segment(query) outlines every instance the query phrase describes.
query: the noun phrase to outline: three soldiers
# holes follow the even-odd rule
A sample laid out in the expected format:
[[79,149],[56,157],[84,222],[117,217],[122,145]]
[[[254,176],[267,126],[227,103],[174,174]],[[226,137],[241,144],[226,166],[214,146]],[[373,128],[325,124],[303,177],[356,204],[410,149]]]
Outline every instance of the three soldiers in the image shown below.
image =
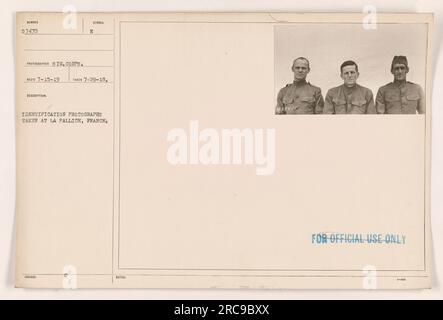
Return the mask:
[[305,80],[310,70],[309,61],[303,57],[296,58],[293,63],[292,70],[294,74],[294,82],[287,85],[278,92],[275,114],[386,114],[412,114],[425,112],[425,98],[423,90],[419,85],[406,81],[406,75],[409,71],[407,58],[403,56],[394,56],[391,66],[391,72],[394,76],[394,81],[380,88],[377,93],[375,106],[371,90],[356,83],[359,76],[358,65],[353,61],[345,61],[340,68],[340,75],[344,84],[329,90],[324,101],[320,89]]

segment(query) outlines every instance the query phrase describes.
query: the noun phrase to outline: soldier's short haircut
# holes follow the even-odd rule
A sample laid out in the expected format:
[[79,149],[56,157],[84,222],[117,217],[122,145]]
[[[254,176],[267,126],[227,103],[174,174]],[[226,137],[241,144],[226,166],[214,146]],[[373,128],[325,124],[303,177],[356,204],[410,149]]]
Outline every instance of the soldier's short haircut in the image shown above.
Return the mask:
[[343,62],[340,67],[340,72],[342,72],[344,67],[346,66],[350,66],[355,65],[357,73],[358,71],[358,65],[356,64],[357,63],[351,60],[349,60],[344,62]]
[[293,67],[296,61],[299,60],[303,60],[307,62],[309,70],[310,68],[310,64],[308,59],[304,57],[299,57],[293,60],[292,68]]

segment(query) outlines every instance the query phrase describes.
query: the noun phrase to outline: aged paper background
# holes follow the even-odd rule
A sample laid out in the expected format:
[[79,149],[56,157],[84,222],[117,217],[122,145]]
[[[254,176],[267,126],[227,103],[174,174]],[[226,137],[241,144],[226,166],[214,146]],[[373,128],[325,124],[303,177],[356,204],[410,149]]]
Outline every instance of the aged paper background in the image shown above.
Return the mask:
[[[277,117],[273,116],[274,96],[274,19],[290,22],[304,19],[324,21],[324,15],[244,15],[84,15],[86,20],[100,19],[119,32],[116,41],[99,40],[96,49],[112,51],[112,55],[77,54],[90,64],[108,62],[117,64],[108,76],[113,79],[111,95],[103,84],[61,91],[44,87],[51,99],[49,105],[27,103],[22,91],[31,89],[36,91],[41,84],[25,85],[21,65],[35,53],[22,50],[38,44],[75,50],[85,42],[43,36],[36,40],[17,36],[17,111],[100,111],[110,120],[106,126],[31,126],[17,123],[17,186],[18,237],[17,285],[34,287],[61,287],[63,265],[76,266],[79,287],[147,287],[362,288],[362,268],[368,265],[376,266],[380,288],[430,287],[430,247],[424,248],[429,235],[429,217],[425,218],[429,194],[424,192],[429,183],[430,114],[411,116],[317,117]],[[190,120],[198,120],[202,128],[275,128],[277,132],[276,171],[272,176],[256,176],[254,166],[171,166],[165,159],[167,147],[166,134],[172,128],[187,128]],[[404,234],[408,240],[405,246],[376,245],[312,245],[311,234],[320,232]],[[378,21],[429,22],[429,16],[386,16]],[[347,15],[339,20],[361,21],[360,15]],[[47,14],[44,21],[57,20],[57,14]]]

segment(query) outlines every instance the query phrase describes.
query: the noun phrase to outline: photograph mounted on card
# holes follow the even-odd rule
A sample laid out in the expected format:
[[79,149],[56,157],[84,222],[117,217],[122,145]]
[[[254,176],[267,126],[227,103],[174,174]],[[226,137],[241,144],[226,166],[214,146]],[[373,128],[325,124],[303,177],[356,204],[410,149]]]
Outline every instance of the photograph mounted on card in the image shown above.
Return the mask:
[[430,197],[431,46],[433,14],[289,13],[76,13],[77,28],[64,27],[65,13],[22,12],[17,14],[17,256],[16,286],[21,287],[58,288],[73,286],[80,288],[384,288],[400,289],[431,287],[431,268],[429,203]]

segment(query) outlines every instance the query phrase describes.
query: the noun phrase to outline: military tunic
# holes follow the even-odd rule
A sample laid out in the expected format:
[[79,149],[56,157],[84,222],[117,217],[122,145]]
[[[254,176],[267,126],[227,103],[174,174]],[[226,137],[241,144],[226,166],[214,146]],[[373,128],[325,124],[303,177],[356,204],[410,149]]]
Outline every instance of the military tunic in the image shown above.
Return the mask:
[[422,88],[418,85],[407,81],[401,82],[395,81],[381,87],[378,91],[376,99],[376,110],[378,114],[416,114],[417,112],[421,114],[425,112],[425,96]]
[[304,80],[300,80],[287,85],[279,91],[277,99],[276,114],[321,114],[323,111],[324,101],[321,93],[321,89]]
[[326,114],[375,114],[375,109],[373,95],[371,90],[357,84],[351,88],[347,87],[343,84],[343,85],[330,89],[327,94],[325,99],[324,112]]

